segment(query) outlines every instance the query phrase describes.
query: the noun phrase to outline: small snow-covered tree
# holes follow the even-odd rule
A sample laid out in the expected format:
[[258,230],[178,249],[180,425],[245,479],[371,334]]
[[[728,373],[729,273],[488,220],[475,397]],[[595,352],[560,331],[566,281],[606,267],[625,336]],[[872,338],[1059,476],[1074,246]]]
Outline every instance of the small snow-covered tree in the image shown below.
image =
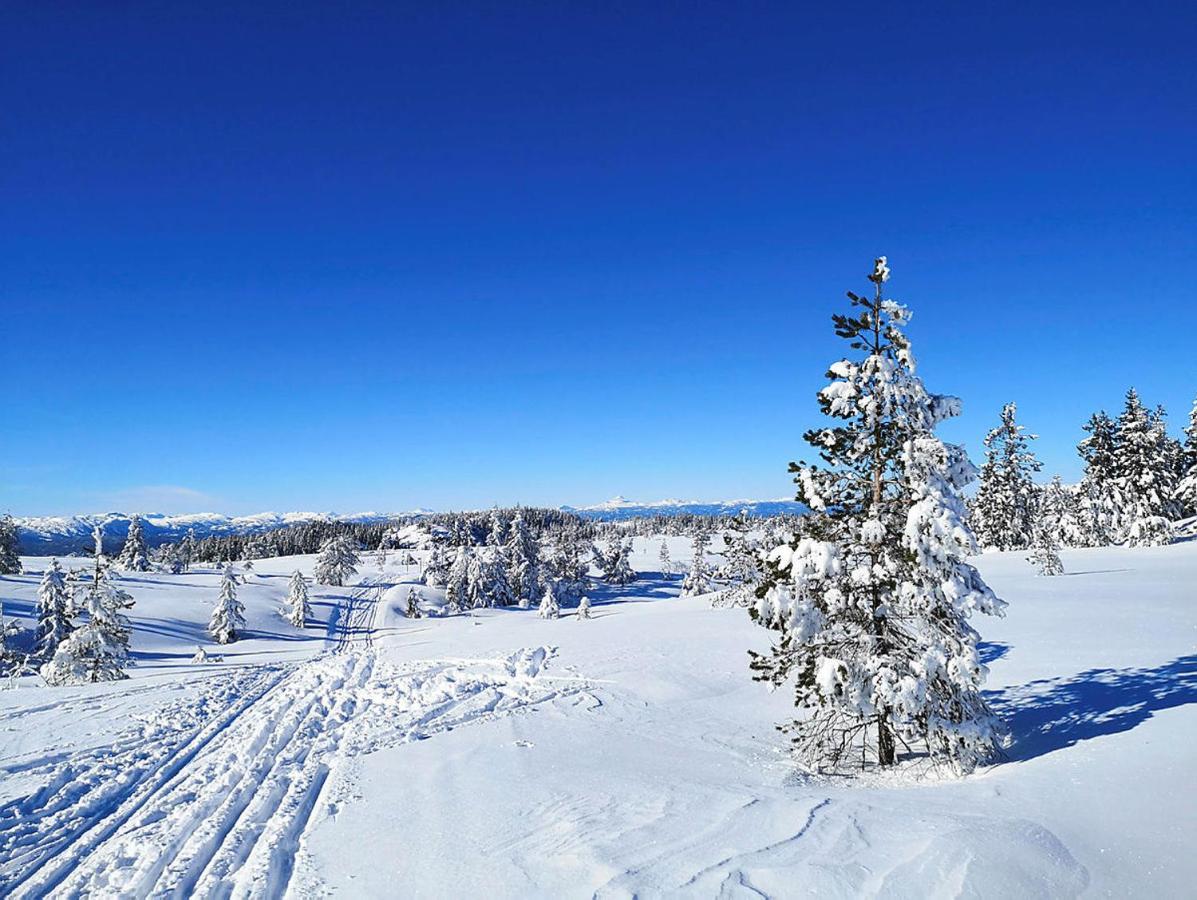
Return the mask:
[[667,540],[663,538],[660,545],[658,556],[661,568],[662,577],[667,580],[672,576],[672,562],[668,546]]
[[489,516],[487,538],[487,545],[493,547],[501,547],[505,546],[508,540],[508,526],[506,521],[502,514],[496,509],[492,509]]
[[9,574],[19,574],[23,571],[18,553],[18,534],[15,522],[11,515],[7,514],[0,518],[0,575]]
[[234,642],[239,638],[239,629],[245,628],[244,606],[237,598],[238,580],[233,566],[229,564],[225,568],[222,576],[218,598],[208,626],[208,632],[217,643],[226,644]]
[[513,593],[517,600],[531,601],[539,596],[541,580],[540,567],[540,546],[527,526],[522,509],[517,509],[509,530],[506,548],[506,555],[509,562],[509,577]]
[[336,535],[326,540],[319,551],[314,570],[314,578],[318,583],[341,587],[357,573],[357,567],[360,562],[356,548],[351,538],[346,535]]
[[312,614],[310,604],[310,598],[306,580],[302,573],[297,569],[293,573],[289,581],[287,602],[288,606],[288,621],[297,628],[303,628]]
[[612,541],[609,551],[603,559],[604,577],[609,583],[617,585],[626,585],[635,581],[638,576],[630,563],[630,555],[632,551],[632,540],[623,541],[617,538]]
[[117,560],[117,564],[122,570],[141,572],[149,571],[151,567],[140,517],[134,514],[130,520],[127,536],[122,551]]
[[1038,573],[1043,576],[1054,576],[1064,574],[1064,568],[1058,552],[1058,545],[1055,536],[1047,523],[1041,521],[1035,525],[1031,551],[1026,559],[1037,567]]
[[182,563],[182,570],[187,572],[196,558],[196,542],[194,529],[189,528],[180,542],[178,546],[178,555]]
[[713,589],[711,568],[706,558],[706,550],[709,539],[707,534],[700,529],[694,536],[692,547],[692,559],[690,568],[681,586],[681,596],[686,597],[709,593]]
[[109,565],[102,552],[102,529],[98,526],[94,529],[95,549],[92,579],[87,588],[83,611],[86,620],[57,646],[53,656],[40,669],[42,676],[50,685],[64,685],[124,679],[128,657],[130,626],[123,612],[133,606],[132,596],[113,585]]
[[[1040,488],[1039,493],[1035,526],[1036,530],[1045,530],[1056,546],[1077,547],[1087,546],[1088,534],[1080,504],[1080,499],[1076,491],[1062,483],[1061,477],[1057,473],[1050,483]],[[1038,547],[1039,543],[1033,542],[1032,547]]]
[[588,596],[583,596],[577,608],[577,619],[591,619],[591,604]]
[[421,593],[415,588],[411,588],[408,593],[405,614],[407,618],[414,619],[421,618],[422,614],[419,605],[423,598]]
[[47,659],[52,657],[60,643],[66,639],[74,628],[73,621],[74,603],[62,569],[57,560],[53,559],[44,574],[37,592],[38,604],[37,648],[39,655]]
[[556,619],[560,617],[560,606],[556,598],[552,584],[551,583],[546,585],[544,593],[539,606],[538,614],[541,618],[550,619]]
[[574,605],[590,589],[589,568],[590,559],[597,554],[592,544],[582,536],[576,526],[571,525],[558,533],[554,552],[548,566],[552,577],[556,601],[567,606]]
[[1169,543],[1172,536],[1172,515],[1175,511],[1175,472],[1167,457],[1166,433],[1161,422],[1150,414],[1133,388],[1127,392],[1125,407],[1117,422],[1114,452],[1115,481],[1120,495],[1119,533],[1123,542],[1132,546],[1149,546]]
[[490,548],[481,555],[478,575],[481,579],[480,596],[483,605],[491,607],[506,607],[516,602],[509,574],[509,562],[503,547],[499,545]]
[[961,447],[945,444],[933,433],[940,422],[959,413],[959,400],[926,392],[902,327],[911,319],[907,308],[882,296],[890,272],[883,256],[874,263],[872,298],[849,294],[851,313],[833,316],[836,331],[857,354],[833,363],[818,398],[821,410],[835,422],[804,435],[822,459],[823,466],[792,463],[799,501],[811,510],[798,521],[792,540],[767,554],[761,598],[750,610],[754,621],[780,634],[771,653],[751,653],[754,677],[778,686],[793,679],[799,718],[782,729],[791,733],[800,759],[809,766],[838,768],[869,755],[883,767],[897,762],[899,745],[925,749],[932,758],[965,772],[994,753],[999,728],[981,693],[986,670],[978,654],[978,635],[968,622],[972,613],[1001,614],[1004,606],[965,559],[977,551],[960,490],[977,473]]
[[1024,549],[1030,546],[1037,497],[1033,477],[1042,467],[1029,448],[1029,441],[1037,437],[1015,422],[1016,404],[1008,403],[1002,408],[1000,425],[989,432],[985,439],[986,459],[980,471],[980,483],[973,508],[977,541],[983,546],[1001,550]]
[[1084,546],[1105,546],[1116,541],[1121,500],[1117,486],[1115,464],[1116,424],[1103,410],[1091,416],[1083,428],[1088,434],[1078,445],[1077,449],[1085,464],[1085,471],[1078,490],[1083,517]]

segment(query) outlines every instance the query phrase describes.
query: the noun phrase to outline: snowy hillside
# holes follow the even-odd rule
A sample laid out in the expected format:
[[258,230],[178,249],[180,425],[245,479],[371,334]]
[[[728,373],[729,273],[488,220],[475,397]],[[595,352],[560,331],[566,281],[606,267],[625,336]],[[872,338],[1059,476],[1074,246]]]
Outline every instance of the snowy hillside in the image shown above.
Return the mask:
[[[982,650],[991,670],[988,695],[1011,729],[1007,760],[963,779],[910,770],[846,781],[805,777],[796,772],[773,725],[790,714],[790,697],[749,680],[746,653],[769,639],[740,609],[711,609],[708,597],[678,598],[678,583],[656,572],[658,540],[637,539],[632,562],[644,577],[625,587],[594,590],[594,619],[541,620],[531,611],[486,608],[468,616],[407,618],[403,612],[416,567],[368,560],[350,587],[312,586],[313,616],[301,631],[278,612],[291,570],[313,571],[311,556],[260,560],[240,592],[249,619],[247,639],[216,649],[203,632],[218,591],[216,572],[129,574],[119,584],[134,595],[134,667],[129,681],[54,690],[27,676],[0,694],[0,896],[225,896],[602,897],[653,896],[986,897],[1187,896],[1197,875],[1190,839],[1197,830],[1197,783],[1192,774],[1192,748],[1197,741],[1197,542],[1159,548],[1066,550],[1064,577],[1037,578],[1020,553],[989,553],[978,561],[986,580],[1011,604],[1006,618],[987,623]],[[0,578],[5,613],[30,629],[36,586],[47,559],[25,558],[25,574]],[[192,663],[197,644],[224,655],[223,662]],[[425,612],[440,608],[441,592],[423,588]],[[670,539],[672,558],[686,560],[689,541]]]
[[[151,547],[180,540],[189,530],[193,530],[197,538],[230,533],[251,533],[289,525],[321,520],[356,522],[386,521],[392,515],[372,512],[343,515],[328,513],[300,512],[281,513],[267,512],[248,516],[232,517],[214,513],[202,513],[170,516],[151,514],[141,516],[147,544]],[[130,515],[114,512],[88,515],[15,518],[21,552],[33,555],[70,555],[81,551],[87,554],[92,546],[92,531],[96,525],[104,526],[105,548],[114,551],[119,549],[128,531]]]

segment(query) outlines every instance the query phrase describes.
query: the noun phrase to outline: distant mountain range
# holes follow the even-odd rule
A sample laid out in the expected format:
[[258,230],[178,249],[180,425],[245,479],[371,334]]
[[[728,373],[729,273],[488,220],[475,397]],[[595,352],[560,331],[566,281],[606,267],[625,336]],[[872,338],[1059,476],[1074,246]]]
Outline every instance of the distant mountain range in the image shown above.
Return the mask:
[[[364,512],[346,515],[310,512],[266,513],[234,517],[213,513],[178,515],[145,514],[141,516],[147,544],[152,547],[179,540],[191,529],[197,538],[234,533],[254,533],[289,525],[314,521],[377,522],[431,511],[419,510],[413,513],[391,514]],[[106,552],[117,552],[123,545],[131,519],[130,514],[111,512],[87,515],[16,518],[20,554],[41,556],[91,553],[93,528],[97,525],[103,526]],[[734,515],[744,509],[752,516],[768,516],[786,513],[802,513],[805,508],[793,500],[708,502],[671,500],[643,503],[616,497],[601,504],[583,507],[562,506],[562,510],[603,522],[643,516],[691,514],[702,515]]]
[[690,514],[697,515],[735,515],[744,509],[749,516],[770,516],[782,514],[799,514],[806,511],[806,507],[794,500],[784,499],[762,501],[754,500],[735,500],[710,502],[670,499],[645,503],[627,500],[621,496],[617,496],[603,503],[579,508],[565,506],[561,508],[586,518],[608,521],[645,516]]

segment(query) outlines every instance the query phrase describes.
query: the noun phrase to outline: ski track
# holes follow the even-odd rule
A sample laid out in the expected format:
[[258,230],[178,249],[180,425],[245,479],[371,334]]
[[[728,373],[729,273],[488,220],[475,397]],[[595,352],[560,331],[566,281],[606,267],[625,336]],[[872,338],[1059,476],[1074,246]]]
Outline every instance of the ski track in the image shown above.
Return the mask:
[[330,624],[329,652],[302,664],[246,667],[206,679],[199,696],[167,706],[151,720],[121,734],[112,745],[89,752],[44,758],[20,767],[22,774],[43,780],[40,788],[0,807],[0,896],[238,897],[287,894],[308,824],[328,814],[321,804],[326,783],[345,759],[380,747],[422,739],[466,723],[516,712],[587,688],[578,678],[556,679],[542,673],[554,649],[539,647],[492,659],[428,660],[393,666],[377,661],[372,636],[380,585],[368,578],[353,589]]

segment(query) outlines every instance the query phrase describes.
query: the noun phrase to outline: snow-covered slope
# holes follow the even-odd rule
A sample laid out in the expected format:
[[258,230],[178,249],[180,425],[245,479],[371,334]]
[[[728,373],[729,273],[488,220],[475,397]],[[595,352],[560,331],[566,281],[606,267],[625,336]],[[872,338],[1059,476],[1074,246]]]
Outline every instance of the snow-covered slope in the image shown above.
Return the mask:
[[[278,611],[291,570],[312,571],[312,557],[259,560],[241,592],[250,622],[248,639],[221,649],[208,644],[203,631],[217,593],[217,573],[136,575],[122,581],[135,598],[132,678],[121,683],[52,690],[27,677],[0,694],[0,896],[87,895],[528,897],[716,896],[943,897],[1187,896],[1197,875],[1190,837],[1197,832],[1197,783],[1192,776],[1192,748],[1197,742],[1197,542],[1157,548],[1064,551],[1065,577],[1037,578],[1020,554],[987,554],[978,561],[985,577],[1010,604],[1007,618],[983,623],[991,700],[1011,729],[1008,759],[963,779],[904,773],[847,780],[808,778],[793,769],[774,725],[792,712],[788,691],[771,692],[748,677],[746,649],[764,647],[769,637],[738,609],[711,609],[706,597],[677,599],[678,583],[655,574],[658,541],[637,539],[632,562],[646,575],[628,587],[596,589],[591,621],[539,619],[533,611],[491,610],[448,618],[403,616],[415,567],[365,565],[351,588],[312,586],[313,618],[303,631],[289,626]],[[42,559],[25,559],[27,574],[0,578],[5,613],[29,629]],[[224,653],[224,662],[191,663],[197,642]],[[670,553],[685,561],[690,542],[675,538]],[[440,593],[424,588],[427,610],[440,606]]]
[[[267,512],[253,515],[234,517],[213,513],[177,515],[148,514],[142,516],[144,534],[150,547],[180,540],[190,528],[198,538],[229,533],[250,533],[288,525],[320,520],[359,522],[386,521],[391,515],[372,512],[343,515],[330,513],[298,512],[282,513]],[[119,549],[126,536],[130,519],[129,514],[112,512],[99,514],[49,517],[16,517],[21,553],[33,555],[68,555],[79,552],[90,552],[93,545],[92,532],[96,524],[104,527],[106,548]]]

